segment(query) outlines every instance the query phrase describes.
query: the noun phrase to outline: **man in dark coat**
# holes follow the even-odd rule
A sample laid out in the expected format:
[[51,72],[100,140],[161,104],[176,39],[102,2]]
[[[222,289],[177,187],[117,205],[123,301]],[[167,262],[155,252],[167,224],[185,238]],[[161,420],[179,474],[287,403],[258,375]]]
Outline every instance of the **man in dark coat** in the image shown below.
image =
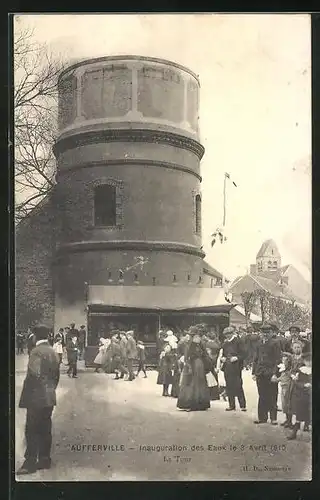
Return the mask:
[[49,331],[48,337],[48,341],[51,346],[53,346],[54,342],[54,333],[51,331]]
[[77,340],[79,340],[79,333],[78,329],[75,328],[75,323],[71,323],[70,326],[69,334],[70,338],[77,337]]
[[226,390],[229,402],[229,406],[225,411],[233,411],[236,409],[235,402],[237,396],[241,411],[246,411],[246,401],[243,389],[242,373],[244,361],[244,352],[243,345],[234,328],[230,326],[224,329],[223,335],[225,339],[222,346],[221,369],[224,373],[226,385]]
[[86,332],[85,325],[81,325],[80,327],[78,340],[79,342],[79,360],[83,358],[83,354],[85,346],[86,340]]
[[78,348],[78,339],[76,335],[75,334],[72,338],[67,341],[66,347],[67,351],[67,355],[69,366],[67,373],[70,378],[72,372],[72,378],[77,378],[77,370]]
[[128,380],[130,381],[134,380],[135,376],[133,370],[133,365],[134,359],[138,358],[137,357],[137,353],[136,342],[133,336],[134,332],[131,330],[127,332],[126,333],[127,341],[126,348],[127,368],[128,368],[129,376]]
[[33,473],[38,469],[47,469],[51,467],[51,453],[52,435],[51,433],[53,408],[56,404],[56,390],[59,380],[59,361],[53,349],[49,344],[47,339],[48,333],[48,329],[44,326],[35,328],[37,342],[30,354],[26,378],[24,382],[19,404],[19,408],[27,408],[25,433],[26,445],[25,460],[22,466],[16,473],[20,475]]
[[24,354],[24,344],[25,338],[22,332],[20,331],[19,330],[16,336],[16,340],[17,354]]
[[275,327],[269,324],[261,325],[262,337],[257,346],[253,362],[252,373],[253,378],[256,382],[259,396],[258,405],[258,419],[253,422],[258,424],[267,422],[269,412],[272,425],[277,425],[277,419],[278,375],[278,365],[281,361],[281,348],[279,342],[275,336],[276,334]]
[[128,371],[126,367],[127,359],[127,341],[126,332],[122,331],[121,330],[119,334],[120,338],[119,344],[120,352],[120,364],[119,366],[120,376],[116,376],[116,379],[120,378],[123,379],[125,374],[128,374]]

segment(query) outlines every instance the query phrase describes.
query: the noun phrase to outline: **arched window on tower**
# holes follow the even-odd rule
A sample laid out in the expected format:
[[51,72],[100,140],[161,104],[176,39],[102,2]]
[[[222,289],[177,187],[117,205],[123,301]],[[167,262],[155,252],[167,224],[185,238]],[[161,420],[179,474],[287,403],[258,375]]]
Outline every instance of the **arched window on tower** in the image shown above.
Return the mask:
[[97,226],[116,226],[116,186],[108,184],[102,184],[94,187],[94,224]]
[[199,194],[197,194],[195,198],[195,230],[196,234],[201,234],[201,195]]

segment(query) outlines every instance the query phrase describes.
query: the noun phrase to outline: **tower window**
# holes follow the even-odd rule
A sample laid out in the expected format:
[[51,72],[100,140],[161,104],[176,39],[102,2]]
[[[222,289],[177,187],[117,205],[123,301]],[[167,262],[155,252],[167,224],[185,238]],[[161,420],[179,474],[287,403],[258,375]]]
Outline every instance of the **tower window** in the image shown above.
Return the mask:
[[195,198],[195,232],[198,234],[202,233],[201,232],[201,197],[198,193]]
[[96,226],[116,226],[116,187],[108,184],[103,184],[98,186],[94,190],[94,222]]

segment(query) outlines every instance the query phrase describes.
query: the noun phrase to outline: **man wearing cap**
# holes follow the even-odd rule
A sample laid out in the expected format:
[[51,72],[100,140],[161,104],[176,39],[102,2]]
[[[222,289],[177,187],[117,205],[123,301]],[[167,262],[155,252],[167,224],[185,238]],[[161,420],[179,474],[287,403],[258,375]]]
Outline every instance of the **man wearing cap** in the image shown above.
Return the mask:
[[241,411],[246,411],[246,401],[243,389],[242,373],[244,356],[243,347],[235,329],[231,326],[224,329],[223,333],[224,341],[222,347],[222,351],[220,359],[220,368],[224,373],[226,385],[226,390],[229,402],[229,406],[225,411],[234,411],[236,408],[235,403],[235,399],[237,396]]
[[293,325],[294,326],[290,326],[289,329],[290,335],[291,333],[292,342],[295,341],[299,340],[300,328],[299,326]]
[[26,447],[25,460],[22,466],[17,472],[18,475],[30,474],[39,469],[49,469],[51,466],[51,453],[52,435],[51,433],[53,408],[56,404],[56,388],[58,384],[60,375],[59,368],[59,361],[57,356],[53,349],[49,344],[48,337],[49,330],[44,326],[35,327],[36,344],[30,354],[27,372],[24,382],[20,399],[19,408],[27,408],[25,433]]
[[262,335],[257,347],[253,362],[252,373],[253,378],[256,382],[259,396],[258,403],[258,419],[253,422],[258,424],[267,422],[269,412],[272,425],[277,425],[277,406],[278,388],[277,379],[278,365],[281,361],[281,350],[279,342],[275,337],[276,334],[275,325],[265,324],[260,327]]
[[120,376],[118,375],[117,374],[116,379],[123,379],[125,374],[128,374],[128,371],[126,367],[127,361],[127,339],[126,332],[121,330],[119,334],[120,338],[119,344],[120,354],[120,361],[119,368]]
[[134,334],[133,330],[129,330],[126,334],[127,339],[126,350],[127,366],[129,374],[128,382],[134,380],[135,376],[133,370],[133,363],[135,358],[137,358],[137,353],[136,342],[133,336]]

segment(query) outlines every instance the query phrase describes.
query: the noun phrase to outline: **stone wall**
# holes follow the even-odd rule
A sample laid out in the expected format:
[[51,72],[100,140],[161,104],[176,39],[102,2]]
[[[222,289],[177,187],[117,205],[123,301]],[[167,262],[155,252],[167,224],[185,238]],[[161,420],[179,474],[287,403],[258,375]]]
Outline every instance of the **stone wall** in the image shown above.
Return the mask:
[[15,281],[16,297],[15,301],[16,321],[16,325],[17,329],[25,330],[30,326],[38,322],[46,324],[50,327],[53,327],[54,317],[54,298],[52,282],[52,255],[55,244],[56,227],[54,220],[54,215],[53,202],[52,198],[47,198],[20,223],[16,229],[15,250]]

